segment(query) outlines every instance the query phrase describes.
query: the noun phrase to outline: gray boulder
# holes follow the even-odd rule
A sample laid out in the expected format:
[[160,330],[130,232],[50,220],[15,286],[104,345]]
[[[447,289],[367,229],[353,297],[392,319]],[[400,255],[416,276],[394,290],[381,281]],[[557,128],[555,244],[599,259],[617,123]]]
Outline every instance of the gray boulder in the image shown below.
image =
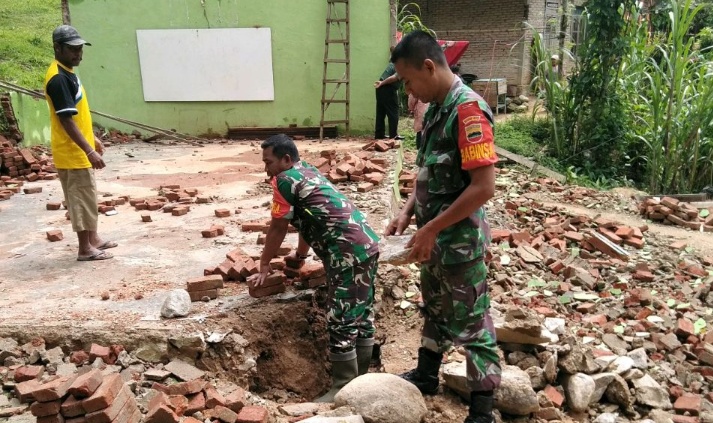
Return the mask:
[[185,317],[189,314],[191,306],[191,298],[187,291],[180,289],[176,289],[171,291],[170,291],[161,308],[161,316],[165,318]]
[[395,375],[384,373],[368,373],[353,380],[338,392],[334,399],[336,407],[348,406],[354,409],[357,414],[361,415],[366,423],[420,423],[427,412],[426,404],[420,392],[414,385]]

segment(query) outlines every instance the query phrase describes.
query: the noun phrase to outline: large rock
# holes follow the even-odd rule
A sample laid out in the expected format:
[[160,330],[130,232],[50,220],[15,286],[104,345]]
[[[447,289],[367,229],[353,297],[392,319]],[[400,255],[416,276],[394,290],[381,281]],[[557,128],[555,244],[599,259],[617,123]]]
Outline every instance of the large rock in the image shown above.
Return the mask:
[[582,373],[578,373],[573,375],[569,375],[563,378],[562,386],[564,390],[566,399],[570,410],[577,412],[583,412],[587,410],[596,389],[596,385],[593,378],[590,376]]
[[626,410],[631,408],[634,403],[634,397],[632,396],[626,381],[622,376],[615,374],[605,391],[605,396],[608,402],[619,405],[621,407]]
[[169,292],[169,293],[161,308],[161,316],[165,318],[185,317],[189,314],[191,306],[191,298],[187,291],[180,289],[176,289]]
[[564,373],[571,374],[581,373],[590,374],[597,373],[600,369],[600,367],[589,354],[582,350],[581,346],[574,345],[569,353],[563,354],[559,354],[558,363],[559,367]]
[[628,343],[622,339],[616,334],[611,333],[607,333],[603,335],[602,340],[615,354],[620,355],[625,355],[628,350]]
[[610,364],[609,369],[610,371],[620,375],[622,375],[633,368],[634,368],[634,361],[631,357],[627,356],[621,356],[617,358]]
[[599,374],[592,375],[592,379],[594,380],[595,384],[595,390],[590,400],[590,404],[599,403],[609,385],[614,379],[614,373],[601,373]]
[[544,370],[537,366],[533,366],[526,369],[526,372],[530,378],[532,389],[538,390],[542,389],[547,385],[547,381],[545,379]]
[[539,410],[539,405],[537,395],[531,385],[530,378],[527,373],[515,366],[510,366],[504,365],[503,370],[500,388],[496,389],[494,394],[495,400],[495,407],[502,412],[507,414],[514,415],[526,416]]
[[652,408],[668,410],[672,408],[668,392],[663,388],[650,375],[646,374],[641,378],[632,380],[635,389],[636,401],[638,403]]
[[350,406],[362,417],[366,423],[419,423],[427,413],[426,404],[420,392],[414,385],[395,375],[384,373],[368,373],[353,380],[343,388],[339,392],[335,397],[335,406]]

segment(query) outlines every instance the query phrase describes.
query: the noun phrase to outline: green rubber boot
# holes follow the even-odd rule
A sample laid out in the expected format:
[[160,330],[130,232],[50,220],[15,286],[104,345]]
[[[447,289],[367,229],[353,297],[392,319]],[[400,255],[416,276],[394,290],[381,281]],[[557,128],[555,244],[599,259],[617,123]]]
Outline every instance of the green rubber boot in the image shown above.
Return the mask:
[[358,368],[358,376],[368,373],[369,368],[371,361],[373,350],[374,342],[374,338],[358,338],[356,341],[356,349]]
[[319,403],[334,402],[334,397],[345,385],[358,376],[357,352],[354,350],[346,353],[330,353],[330,359],[332,363],[332,385],[330,390],[323,396],[314,401]]

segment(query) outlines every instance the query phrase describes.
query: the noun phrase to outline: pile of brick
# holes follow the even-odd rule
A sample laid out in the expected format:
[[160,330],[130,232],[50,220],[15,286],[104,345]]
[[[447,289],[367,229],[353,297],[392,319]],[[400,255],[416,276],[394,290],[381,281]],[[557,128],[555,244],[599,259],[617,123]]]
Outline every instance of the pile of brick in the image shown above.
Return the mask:
[[412,193],[415,188],[417,174],[404,170],[402,170],[399,176],[399,191],[402,196],[407,197]]
[[15,384],[15,393],[22,403],[31,403],[30,410],[40,423],[72,421],[92,423],[108,423],[112,422],[131,423],[138,423],[142,416],[133,394],[117,372],[103,377],[101,370],[87,368],[88,371],[78,376],[57,376],[42,384],[31,374],[22,371],[18,372],[21,368],[15,371],[15,380],[29,379]]
[[[129,199],[130,205],[134,207],[136,211],[156,211],[161,210],[165,213],[170,213],[174,216],[181,216],[187,214],[190,210],[190,204],[206,204],[210,202],[210,198],[206,197],[198,196],[198,190],[194,188],[189,188],[181,189],[180,185],[167,185],[159,187],[159,195],[155,196],[140,198]],[[150,216],[146,217],[148,213],[142,213],[142,220],[146,222],[151,222]]]
[[363,146],[362,150],[366,151],[370,151],[385,152],[391,149],[398,148],[400,147],[400,143],[392,139],[386,140],[376,140],[368,143]]
[[226,259],[217,266],[204,269],[204,276],[219,275],[224,281],[241,282],[245,282],[249,276],[259,272],[259,267],[255,260],[259,260],[259,257],[253,257],[247,254],[241,248],[237,248],[226,253]]
[[[0,338],[0,385],[10,393],[10,399],[0,393],[0,418],[24,415],[29,411],[39,423],[137,423],[142,420],[146,423],[196,423],[204,421],[231,423],[267,423],[269,416],[266,408],[249,404],[246,391],[238,387],[231,391],[221,392],[212,384],[205,380],[205,372],[186,362],[176,359],[167,364],[147,368],[120,346],[106,347],[92,343],[89,354],[82,350],[74,351],[67,357],[59,346],[46,351],[44,340],[37,338],[22,346],[11,338]],[[142,410],[148,413],[144,417]]]
[[360,183],[357,187],[358,192],[366,192],[370,191],[384,180],[388,162],[386,158],[376,158],[373,153],[366,152],[352,153],[345,154],[342,158],[338,158],[335,150],[325,150],[320,153],[320,158],[313,161],[312,165],[315,167],[333,183],[338,183],[350,181]]
[[12,178],[17,178],[22,177],[31,182],[39,180],[52,180],[57,178],[57,172],[50,158],[43,154],[40,148],[36,148],[37,158],[33,149],[15,147],[8,141],[3,141],[1,145],[0,156],[0,175]]
[[660,199],[656,198],[650,198],[640,203],[639,210],[644,217],[666,225],[676,225],[696,231],[713,232],[713,208],[700,210],[688,203],[669,197],[664,197]]

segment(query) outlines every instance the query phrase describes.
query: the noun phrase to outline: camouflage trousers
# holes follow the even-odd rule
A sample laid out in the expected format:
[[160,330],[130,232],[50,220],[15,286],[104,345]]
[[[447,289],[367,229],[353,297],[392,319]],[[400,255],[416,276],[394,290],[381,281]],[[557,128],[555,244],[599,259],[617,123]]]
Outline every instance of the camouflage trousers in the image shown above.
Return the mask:
[[336,267],[327,267],[328,300],[327,327],[329,335],[330,352],[339,354],[354,350],[357,340],[365,339],[372,340],[375,332],[373,303],[374,299],[374,283],[377,271],[378,253],[352,266]]
[[422,333],[422,347],[440,353],[447,351],[452,345],[464,347],[466,353],[467,383],[471,391],[489,391],[500,386],[501,373],[494,326],[489,313],[490,302],[486,278],[487,268],[483,260],[479,260],[460,264],[448,265],[423,264],[421,268],[421,287],[424,304],[422,311],[425,317],[425,321]]

